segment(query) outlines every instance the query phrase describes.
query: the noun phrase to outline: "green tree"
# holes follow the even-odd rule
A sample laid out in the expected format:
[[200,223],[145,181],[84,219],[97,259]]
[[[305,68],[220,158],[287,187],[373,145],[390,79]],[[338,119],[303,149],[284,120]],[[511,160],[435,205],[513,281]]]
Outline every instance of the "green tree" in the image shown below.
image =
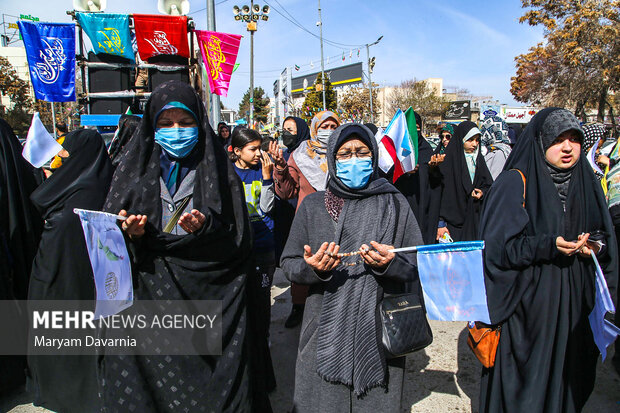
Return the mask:
[[[370,106],[369,91],[367,86],[351,87],[341,94],[339,92],[339,108],[352,117],[358,119],[362,119],[366,121],[370,121]],[[376,120],[380,108],[380,103],[377,98],[378,96],[378,92],[377,88],[373,88],[372,92],[373,96],[373,115]]]
[[5,96],[8,96],[11,102],[9,107],[3,108],[2,115],[11,126],[16,134],[21,137],[25,137],[27,133],[30,123],[31,113],[33,106],[32,100],[29,96],[29,83],[18,77],[17,72],[6,58],[0,56],[0,93]]
[[[269,99],[266,95],[262,87],[254,87],[254,120],[260,122],[266,123],[269,112]],[[248,90],[244,95],[239,105],[239,117],[246,117],[246,112],[249,112],[250,104],[250,90],[248,87]]]
[[[315,114],[323,110],[322,74],[318,73],[317,77],[313,85],[313,90],[307,94],[302,106],[301,117],[308,122],[313,118]],[[336,94],[328,77],[326,77],[325,86],[325,94],[326,110],[335,111],[337,107]]]
[[425,121],[432,118],[438,118],[446,111],[448,104],[448,100],[436,94],[434,90],[424,81],[418,81],[414,79],[404,81],[390,93],[388,98],[389,112],[391,118],[399,108],[404,111],[411,106],[415,112],[419,113]]
[[598,121],[603,121],[607,108],[613,122],[614,102],[613,96],[620,88],[620,0],[522,0],[522,7],[528,9],[519,21],[534,26],[542,25],[545,30],[545,42],[531,48],[528,53],[515,57],[517,71],[511,82],[511,91],[516,100],[528,103],[573,107],[577,116],[585,117],[585,108],[596,108]]

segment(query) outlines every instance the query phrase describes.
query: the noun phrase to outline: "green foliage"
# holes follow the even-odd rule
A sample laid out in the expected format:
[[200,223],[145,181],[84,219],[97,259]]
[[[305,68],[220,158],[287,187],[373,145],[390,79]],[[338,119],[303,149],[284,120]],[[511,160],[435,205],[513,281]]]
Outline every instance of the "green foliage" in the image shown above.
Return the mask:
[[[266,96],[264,91],[262,87],[254,87],[254,120],[260,122],[266,123],[269,112],[269,100]],[[239,117],[246,117],[246,112],[249,111],[250,105],[249,98],[250,100],[250,89],[248,88],[241,101],[239,105]]]
[[[322,84],[322,74],[318,73],[317,78],[313,85],[313,90],[307,94],[302,107],[301,116],[307,123],[313,118],[315,114],[323,110],[323,91],[316,91],[317,85]],[[335,92],[329,79],[326,76],[325,87],[326,110],[336,111],[337,105]]]
[[17,72],[6,58],[0,56],[0,93],[5,96],[9,97],[11,101],[10,107],[3,108],[2,116],[12,127],[15,133],[21,137],[25,137],[29,128],[33,103],[29,96],[29,83],[18,77]]
[[423,119],[427,120],[433,118],[438,118],[447,109],[448,103],[447,99],[438,95],[425,81],[418,81],[414,79],[403,81],[400,85],[393,90],[388,99],[389,109],[388,113],[390,119],[394,115],[399,108],[404,112],[410,105],[415,112],[420,114]]

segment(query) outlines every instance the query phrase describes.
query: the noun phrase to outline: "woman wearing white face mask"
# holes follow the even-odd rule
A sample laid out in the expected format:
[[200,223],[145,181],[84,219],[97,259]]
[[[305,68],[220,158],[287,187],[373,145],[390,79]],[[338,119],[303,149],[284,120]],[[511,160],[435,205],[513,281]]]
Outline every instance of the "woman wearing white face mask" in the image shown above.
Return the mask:
[[[270,148],[270,153],[274,161],[275,166],[273,175],[276,195],[283,200],[298,198],[297,209],[306,196],[312,193],[325,190],[326,186],[328,169],[326,155],[329,138],[333,132],[341,123],[337,115],[330,111],[323,111],[316,114],[312,120],[310,128],[311,139],[301,143],[289,158],[288,162],[283,159],[282,152],[274,147]],[[285,324],[288,329],[300,324],[303,313],[303,308],[308,289],[304,286],[292,284],[291,292],[292,296],[293,308],[291,313]]]

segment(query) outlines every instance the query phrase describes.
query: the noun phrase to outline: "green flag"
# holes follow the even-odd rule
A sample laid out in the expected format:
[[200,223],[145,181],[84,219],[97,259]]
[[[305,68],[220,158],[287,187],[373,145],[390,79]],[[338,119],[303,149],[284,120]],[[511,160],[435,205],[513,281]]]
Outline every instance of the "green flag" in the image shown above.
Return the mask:
[[415,154],[415,165],[418,161],[418,135],[417,131],[415,113],[411,106],[404,113],[406,119],[407,127],[411,141],[411,146]]

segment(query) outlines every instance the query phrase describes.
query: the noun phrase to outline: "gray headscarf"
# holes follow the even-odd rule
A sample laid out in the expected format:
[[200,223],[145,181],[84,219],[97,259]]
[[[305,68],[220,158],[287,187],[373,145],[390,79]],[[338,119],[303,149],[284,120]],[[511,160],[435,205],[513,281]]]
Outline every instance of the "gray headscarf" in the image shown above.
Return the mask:
[[[548,115],[543,124],[540,133],[540,140],[543,150],[544,155],[547,150],[560,135],[565,132],[571,130],[575,130],[579,135],[582,143],[584,139],[584,134],[579,122],[571,112],[565,109],[561,109],[552,112]],[[560,169],[550,164],[545,158],[546,164],[552,179],[557,190],[564,209],[569,187],[572,172],[576,164],[567,169]]]
[[[358,397],[365,395],[372,387],[387,387],[387,371],[385,357],[381,344],[379,324],[376,309],[382,291],[370,269],[365,264],[345,265],[360,260],[359,255],[343,258],[343,263],[334,270],[325,290],[318,329],[317,352],[317,373],[325,380],[332,383],[341,383],[351,388]],[[398,225],[402,212],[398,210],[395,197],[398,192],[388,181],[378,176],[378,148],[372,132],[365,126],[358,124],[347,124],[336,129],[330,138],[327,151],[328,171],[328,191],[345,200],[338,219],[335,240],[344,252],[354,251],[371,241],[392,245],[402,245],[406,230],[405,225]],[[353,134],[368,145],[372,153],[373,174],[368,184],[362,189],[351,189],[344,185],[336,175],[336,151],[343,143],[352,138]]]

